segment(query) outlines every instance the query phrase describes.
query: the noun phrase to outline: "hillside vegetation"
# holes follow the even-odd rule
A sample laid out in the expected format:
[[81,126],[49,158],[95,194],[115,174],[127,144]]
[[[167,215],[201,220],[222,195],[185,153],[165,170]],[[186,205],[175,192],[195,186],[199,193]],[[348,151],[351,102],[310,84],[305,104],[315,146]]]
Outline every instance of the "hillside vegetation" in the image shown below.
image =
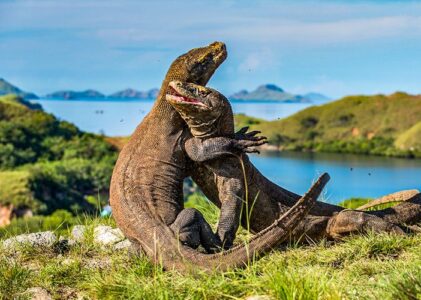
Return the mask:
[[[252,118],[251,129],[258,129],[269,138],[270,143],[286,150],[303,150],[333,152],[340,152],[410,157],[421,157],[421,96],[415,96],[399,92],[388,96],[383,95],[365,96],[351,96],[320,106],[313,106],[284,119],[268,122]],[[242,120],[237,123],[238,127],[249,122],[243,115]]]
[[52,115],[41,110],[39,106],[35,106],[14,95],[0,97],[0,205],[8,205],[12,204],[15,209],[29,209],[35,213],[49,214],[58,209],[67,209],[74,213],[91,210],[95,206],[87,200],[87,195],[97,195],[107,191],[112,170],[117,154],[117,149],[105,141],[103,137],[83,132],[71,123],[60,121]]

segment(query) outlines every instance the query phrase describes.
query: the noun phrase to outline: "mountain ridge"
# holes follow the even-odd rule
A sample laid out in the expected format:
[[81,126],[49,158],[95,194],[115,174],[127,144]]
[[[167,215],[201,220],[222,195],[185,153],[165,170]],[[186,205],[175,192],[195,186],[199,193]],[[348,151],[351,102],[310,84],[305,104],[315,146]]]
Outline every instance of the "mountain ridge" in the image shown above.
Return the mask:
[[103,94],[95,90],[91,89],[87,89],[87,90],[82,91],[64,90],[58,91],[45,95],[46,98],[53,99],[64,99],[68,100],[83,99],[103,99],[107,97]]
[[151,99],[155,98],[158,94],[159,90],[157,88],[153,88],[146,91],[140,91],[132,88],[128,88],[114,93],[107,96],[107,98],[116,99]]
[[[307,103],[322,104],[331,100],[328,97],[319,93],[312,92],[302,95],[295,94],[287,92],[285,90],[274,84],[269,83],[258,86],[255,90],[250,92],[244,89],[227,97],[232,100],[249,101],[277,101],[287,103]],[[160,91],[156,88],[142,91],[131,88],[127,88],[107,95],[94,89],[88,89],[80,91],[70,90],[59,90],[45,95],[44,97],[48,99],[55,99],[74,100],[91,99],[115,100],[122,99],[137,99],[141,100],[146,99],[155,99]],[[24,91],[8,82],[4,79],[0,77],[0,95],[15,94],[25,99],[40,99],[36,94]]]
[[253,101],[277,101],[287,103],[313,103],[317,104],[321,102],[326,102],[330,100],[329,98],[321,94],[312,92],[304,95],[300,95],[287,92],[285,90],[274,84],[264,84],[259,86],[254,90],[250,92],[244,89],[228,97],[232,100]]

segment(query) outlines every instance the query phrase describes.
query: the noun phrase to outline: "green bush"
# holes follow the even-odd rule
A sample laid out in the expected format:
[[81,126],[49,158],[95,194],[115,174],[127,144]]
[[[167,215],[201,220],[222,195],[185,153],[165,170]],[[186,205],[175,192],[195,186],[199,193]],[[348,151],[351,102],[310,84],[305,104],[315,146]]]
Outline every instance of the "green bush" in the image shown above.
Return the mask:
[[87,196],[105,193],[108,189],[111,175],[117,156],[117,149],[100,136],[83,132],[71,123],[60,121],[53,116],[28,104],[18,97],[7,96],[0,98],[0,171],[0,200],[0,204],[13,204],[15,208],[28,208],[37,214],[48,214],[60,209],[64,209],[73,213],[88,212],[93,212],[96,207],[86,200]]
[[91,160],[83,159],[73,159],[53,162],[46,162],[29,165],[26,169],[32,174],[31,183],[31,188],[36,199],[40,199],[44,205],[37,213],[48,214],[58,209],[66,209],[76,214],[82,212],[91,212],[95,210],[95,206],[90,203],[86,200],[86,195],[96,195],[104,192],[108,190],[111,175],[113,166],[113,162],[101,161],[93,163]]
[[40,208],[42,204],[37,200],[31,187],[31,177],[29,171],[20,170],[18,171],[8,171],[0,172],[0,205],[7,205],[12,204],[16,208],[29,208],[32,210],[36,210]]
[[18,98],[14,100],[9,97],[0,97],[0,169],[8,169],[30,163],[34,163],[40,161],[51,161],[67,159],[80,158],[91,159],[96,161],[116,157],[116,149],[104,140],[103,137],[92,134],[81,132],[77,127],[70,123],[58,120],[52,115],[39,110],[34,110],[21,103]]

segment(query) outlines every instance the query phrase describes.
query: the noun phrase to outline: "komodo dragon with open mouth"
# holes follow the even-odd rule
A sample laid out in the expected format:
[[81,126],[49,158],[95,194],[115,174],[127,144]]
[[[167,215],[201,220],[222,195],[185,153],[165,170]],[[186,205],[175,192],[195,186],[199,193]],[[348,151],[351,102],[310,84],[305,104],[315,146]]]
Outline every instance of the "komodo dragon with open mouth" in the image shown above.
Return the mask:
[[[191,150],[185,149],[189,157],[197,163],[192,176],[208,197],[221,208],[221,213],[217,233],[225,247],[229,248],[234,240],[236,231],[239,225],[239,214],[243,212],[242,221],[245,228],[258,232],[270,225],[282,213],[289,209],[300,197],[274,184],[267,179],[255,168],[246,155],[242,156],[245,175],[238,158],[230,157],[203,162],[200,157],[195,157]],[[294,231],[292,238],[296,240],[302,237],[304,233],[313,241],[324,237],[333,238],[340,238],[345,235],[370,230],[387,232],[404,233],[397,225],[419,221],[421,217],[421,206],[417,203],[416,190],[398,194],[413,197],[413,203],[404,203],[392,209],[381,210],[372,212],[365,212],[353,210],[345,210],[341,207],[325,203],[319,202],[311,209],[310,214]],[[232,110],[228,100],[216,90],[195,84],[175,81],[170,83],[171,91],[166,98],[180,114],[186,122],[193,136],[198,138],[191,141],[199,142],[205,140],[210,136],[223,136],[241,138],[252,138],[257,132],[246,134],[246,129],[241,130],[235,136]],[[206,107],[216,102],[220,105],[220,109],[213,109],[213,114],[202,106]],[[245,179],[248,186],[247,205],[242,207],[245,194]]]
[[[192,239],[199,237],[201,243],[209,253],[217,251],[218,239],[213,233],[201,214],[196,210],[184,209],[182,189],[183,181],[189,175],[188,171],[189,159],[184,152],[185,137],[193,138],[184,121],[165,99],[170,81],[181,80],[204,85],[226,57],[225,44],[216,42],[206,47],[194,49],[176,59],[172,64],[165,78],[155,104],[151,111],[136,129],[126,146],[121,151],[113,172],[110,188],[110,201],[117,224],[128,238],[142,249],[154,263],[160,264],[166,269],[175,269],[180,271],[209,270],[224,270],[245,265],[254,257],[264,254],[288,238],[290,231],[302,221],[330,178],[327,174],[323,174],[303,197],[287,212],[251,239],[248,245],[240,245],[216,254],[206,254],[193,249],[191,245],[198,246]],[[249,146],[258,145],[260,141],[239,140],[222,137],[208,140],[208,147],[204,149],[197,149],[199,155],[208,155],[215,157],[244,150]],[[187,228],[187,235],[180,235],[180,228]]]

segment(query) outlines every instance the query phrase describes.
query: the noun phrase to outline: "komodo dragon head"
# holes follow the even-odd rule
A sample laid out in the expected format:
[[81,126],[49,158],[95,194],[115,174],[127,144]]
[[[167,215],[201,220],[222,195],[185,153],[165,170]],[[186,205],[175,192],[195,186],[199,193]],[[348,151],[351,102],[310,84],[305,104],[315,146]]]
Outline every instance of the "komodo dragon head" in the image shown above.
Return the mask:
[[171,65],[162,85],[161,92],[162,93],[159,98],[164,97],[170,81],[177,80],[182,80],[186,82],[191,82],[203,85],[207,83],[217,68],[223,63],[227,56],[227,52],[225,44],[221,42],[213,42],[207,46],[193,49],[177,58]]
[[177,81],[171,81],[166,95],[166,99],[178,112],[185,121],[190,129],[193,135],[199,137],[204,137],[214,135],[218,129],[218,121],[222,115],[231,110],[231,107],[227,99],[220,93],[216,90],[192,83]]

